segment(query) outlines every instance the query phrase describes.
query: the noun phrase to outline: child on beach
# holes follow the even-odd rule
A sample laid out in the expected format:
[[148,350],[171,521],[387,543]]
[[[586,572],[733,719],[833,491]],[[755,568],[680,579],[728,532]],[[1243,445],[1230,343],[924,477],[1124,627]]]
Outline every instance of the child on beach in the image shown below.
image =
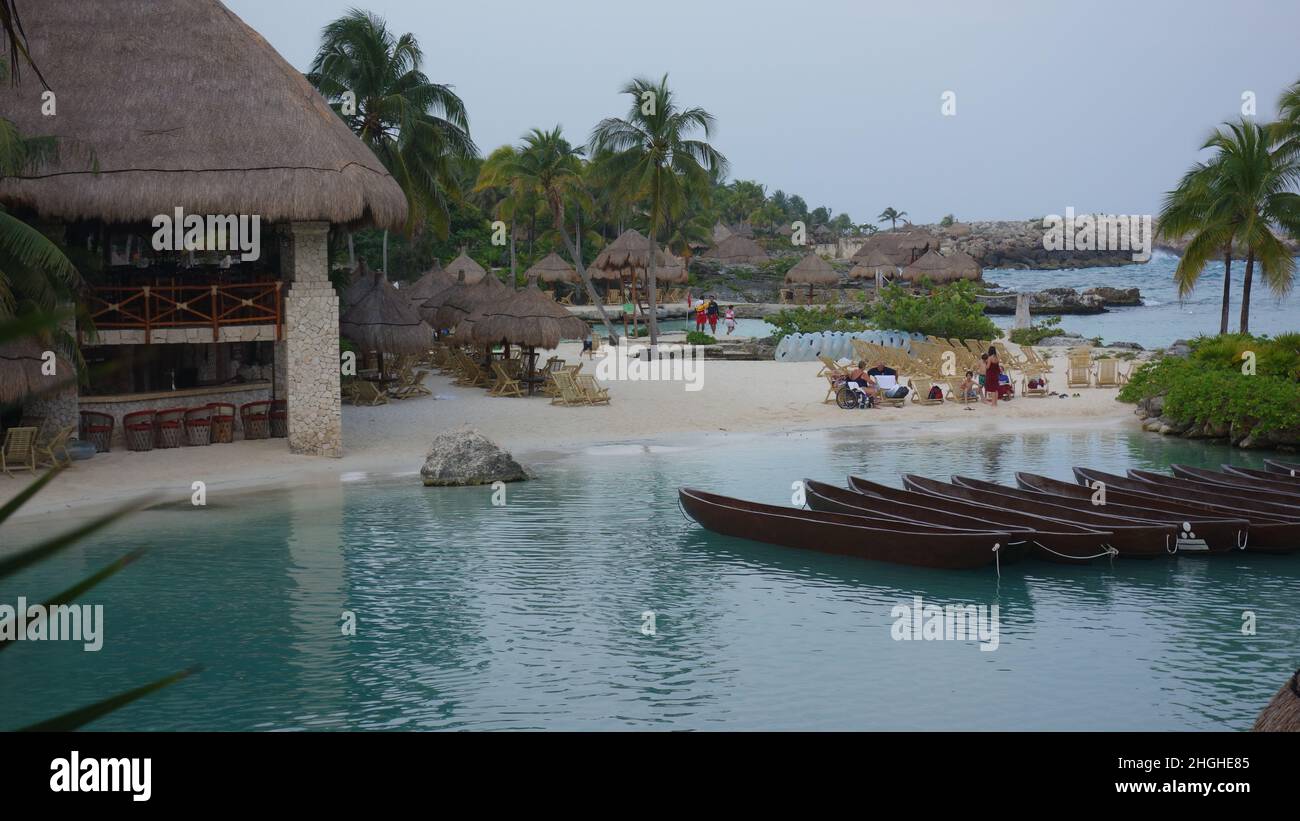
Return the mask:
[[975,400],[979,398],[979,385],[977,381],[974,377],[973,371],[968,370],[965,374],[965,378],[959,388],[962,398],[968,400]]
[[729,337],[734,332],[736,327],[736,321],[734,309],[734,306],[728,306],[725,313],[726,328],[726,332]]

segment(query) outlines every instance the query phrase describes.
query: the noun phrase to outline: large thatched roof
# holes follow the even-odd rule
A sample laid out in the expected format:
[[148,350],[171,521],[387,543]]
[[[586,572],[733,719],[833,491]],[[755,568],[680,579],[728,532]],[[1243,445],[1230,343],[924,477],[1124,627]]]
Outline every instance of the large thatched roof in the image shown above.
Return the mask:
[[[616,240],[605,247],[595,259],[588,270],[589,275],[598,279],[620,279],[624,277],[633,277],[644,279],[649,261],[651,244],[647,238],[634,229],[627,229]],[[655,268],[672,268],[672,262],[660,249],[656,248]],[[656,281],[660,281],[664,278],[656,274]]]
[[483,304],[459,323],[455,335],[480,344],[492,344],[503,342],[518,345],[551,349],[556,347],[562,338],[579,339],[585,337],[589,331],[587,323],[567,310],[538,288],[534,278],[525,289],[509,294],[507,298]]
[[463,271],[465,282],[472,285],[477,283],[483,279],[486,273],[485,269],[468,255],[466,250],[462,249],[461,254],[450,263],[445,270],[454,281]]
[[56,95],[56,116],[42,116],[42,87],[29,72],[18,87],[5,89],[4,113],[25,136],[56,135],[61,139],[59,160],[0,181],[0,203],[32,208],[42,217],[54,220],[96,219],[108,222],[147,222],[180,206],[188,214],[257,214],[266,222],[317,221],[396,228],[406,220],[407,204],[402,190],[367,147],[357,139],[306,80],[263,39],[217,0],[171,0],[163,5],[136,0],[43,0],[23,18],[31,53]]
[[460,322],[479,308],[512,296],[515,292],[506,286],[495,275],[485,275],[479,282],[471,284],[467,281],[460,282],[433,297],[432,301],[439,303],[430,315],[428,301],[422,311],[423,316],[432,316],[431,325],[438,330],[456,328]]
[[426,272],[414,283],[407,287],[400,289],[400,293],[406,297],[417,310],[425,301],[438,292],[456,283],[456,278],[443,270],[436,259],[433,268]]
[[566,282],[570,283],[579,282],[580,278],[574,267],[555,252],[551,252],[528,269],[525,276],[531,279],[535,276],[542,281],[549,283]]
[[[73,386],[76,373],[70,362],[52,346],[46,346],[31,338],[26,337],[0,343],[0,405],[16,404],[31,394],[49,397],[61,395]],[[41,372],[45,363],[44,354],[47,349],[55,351],[55,374],[47,375]]]
[[950,268],[963,278],[977,280],[982,278],[982,269],[978,262],[970,255],[960,250],[953,250],[945,256]]
[[751,264],[756,265],[767,261],[770,257],[754,240],[739,234],[732,234],[701,255],[706,258],[716,259],[728,264]]
[[369,276],[366,289],[357,302],[346,310],[340,318],[340,332],[364,350],[395,354],[410,354],[428,352],[432,341],[432,332],[406,298],[385,279],[382,273],[377,272]]
[[905,266],[930,249],[937,250],[940,243],[939,238],[921,231],[879,232],[867,238],[852,258],[854,262],[862,262],[871,254],[878,251],[891,259],[896,266]]
[[962,279],[977,279],[981,276],[979,266],[968,256],[961,254],[970,263],[940,255],[936,250],[931,249],[902,270],[902,277],[911,282],[917,282],[924,278],[936,283],[944,283]]
[[787,272],[784,280],[786,284],[800,284],[821,285],[838,284],[839,276],[832,266],[818,255],[814,253],[809,253]]
[[891,278],[898,274],[899,267],[891,256],[880,250],[876,249],[869,253],[866,258],[857,263],[849,273],[850,279],[863,279],[874,280],[877,272]]

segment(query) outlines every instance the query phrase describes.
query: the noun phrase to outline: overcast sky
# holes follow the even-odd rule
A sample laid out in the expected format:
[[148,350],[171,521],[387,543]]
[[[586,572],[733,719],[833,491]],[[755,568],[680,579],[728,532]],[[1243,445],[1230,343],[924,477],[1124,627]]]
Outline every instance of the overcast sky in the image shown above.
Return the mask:
[[[354,4],[382,15],[394,31],[415,33],[426,54],[425,72],[435,81],[452,85],[468,106],[472,136],[484,154],[533,127],[562,125],[570,140],[583,143],[600,117],[625,114],[628,102],[616,92],[629,77],[668,74],[679,103],[704,107],[719,121],[712,141],[731,160],[731,178],[752,179],[867,222],[888,205],[906,211],[915,222],[933,222],[949,212],[964,220],[1027,218],[1066,210],[1149,214],[1190,163],[1212,126],[1241,114],[1243,91],[1256,93],[1259,119],[1272,117],[1280,90],[1300,78],[1300,3],[1295,0],[1086,0],[913,2],[716,0],[661,0],[649,5],[606,0],[438,2],[428,0],[224,0],[301,71],[312,61],[322,26]],[[956,116],[940,113],[945,90],[956,94]]]

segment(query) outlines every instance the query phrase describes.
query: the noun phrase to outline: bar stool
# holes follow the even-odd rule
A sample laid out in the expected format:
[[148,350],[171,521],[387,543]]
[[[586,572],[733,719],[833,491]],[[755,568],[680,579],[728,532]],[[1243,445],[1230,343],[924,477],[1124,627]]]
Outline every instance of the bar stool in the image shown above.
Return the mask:
[[187,444],[193,446],[208,446],[211,442],[213,408],[209,406],[202,406],[187,409],[184,414],[184,428]]
[[157,412],[154,424],[156,437],[155,442],[155,448],[173,448],[180,447],[182,443],[183,430],[182,426],[185,408],[169,408]]
[[148,409],[128,413],[123,418],[124,437],[129,451],[151,451],[154,446],[154,419],[156,411],[152,409]]
[[212,410],[211,423],[210,442],[215,444],[222,443],[232,443],[234,439],[234,423],[236,412],[236,405],[229,403],[210,403],[206,406]]
[[265,400],[246,403],[240,407],[241,422],[243,427],[245,440],[264,439],[269,438],[269,410],[270,402]]
[[103,412],[82,410],[80,414],[80,428],[79,437],[93,444],[98,452],[110,452],[113,429],[115,424],[115,418],[111,415]]
[[269,432],[271,438],[287,438],[288,434],[287,415],[287,400],[278,399],[271,402],[269,413]]

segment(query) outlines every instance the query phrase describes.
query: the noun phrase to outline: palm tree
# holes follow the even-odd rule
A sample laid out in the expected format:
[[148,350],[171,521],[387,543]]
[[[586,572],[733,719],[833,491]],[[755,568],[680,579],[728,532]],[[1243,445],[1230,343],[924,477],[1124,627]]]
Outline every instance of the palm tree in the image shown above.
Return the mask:
[[[393,36],[382,17],[354,9],[324,27],[322,42],[307,77],[360,139],[367,144],[403,189],[409,203],[407,233],[427,219],[440,237],[446,237],[449,224],[449,202],[460,196],[455,173],[456,162],[477,155],[463,102],[448,86],[431,82],[421,69],[424,54],[412,33]],[[387,230],[384,234],[384,265],[387,269]]]
[[1295,266],[1291,254],[1274,230],[1274,225],[1293,234],[1300,233],[1300,196],[1290,190],[1300,179],[1300,160],[1270,149],[1278,129],[1244,120],[1215,131],[1202,147],[1217,152],[1208,162],[1196,164],[1184,177],[1178,188],[1168,194],[1161,217],[1161,233],[1168,236],[1194,235],[1175,272],[1181,295],[1191,290],[1208,260],[1222,249],[1225,261],[1225,280],[1220,333],[1227,333],[1233,242],[1245,250],[1246,257],[1239,331],[1249,334],[1249,311],[1255,264],[1259,263],[1265,280],[1276,295],[1286,294],[1291,288]]
[[[666,73],[657,84],[645,78],[635,78],[620,90],[633,99],[626,118],[605,118],[593,129],[589,141],[592,152],[609,151],[610,167],[631,199],[648,200],[650,253],[647,273],[648,321],[651,345],[657,344],[657,291],[654,267],[660,227],[667,212],[682,207],[690,190],[705,192],[714,178],[726,174],[727,159],[706,141],[712,134],[715,120],[710,113],[699,107],[680,109],[675,105]],[[706,140],[692,139],[689,134],[701,130]]]
[[1300,80],[1287,89],[1280,98],[1278,103],[1279,115],[1278,121],[1269,126],[1275,145],[1274,152],[1284,159],[1300,158]]
[[891,223],[891,231],[896,229],[896,225],[897,221],[907,216],[907,212],[903,211],[898,211],[892,207],[886,207],[877,218],[878,223],[888,221]]
[[3,30],[3,41],[6,45],[9,58],[8,72],[11,83],[16,85],[20,80],[20,69],[24,63],[32,69],[44,88],[49,89],[48,84],[31,57],[27,45],[27,39],[17,9],[15,0],[0,0],[0,26]]

